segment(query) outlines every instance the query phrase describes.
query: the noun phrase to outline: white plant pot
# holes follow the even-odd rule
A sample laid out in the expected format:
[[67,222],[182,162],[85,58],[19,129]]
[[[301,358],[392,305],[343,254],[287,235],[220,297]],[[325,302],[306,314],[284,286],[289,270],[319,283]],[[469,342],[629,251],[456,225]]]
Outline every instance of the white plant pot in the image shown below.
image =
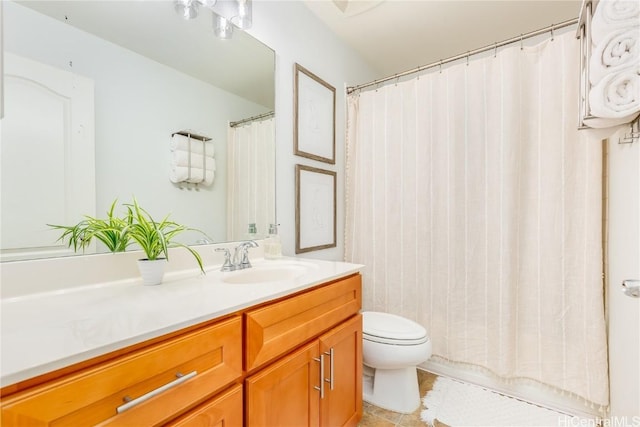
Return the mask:
[[167,262],[165,258],[162,258],[154,260],[142,259],[138,260],[138,265],[143,281],[144,285],[157,285],[161,284],[164,274],[165,267]]

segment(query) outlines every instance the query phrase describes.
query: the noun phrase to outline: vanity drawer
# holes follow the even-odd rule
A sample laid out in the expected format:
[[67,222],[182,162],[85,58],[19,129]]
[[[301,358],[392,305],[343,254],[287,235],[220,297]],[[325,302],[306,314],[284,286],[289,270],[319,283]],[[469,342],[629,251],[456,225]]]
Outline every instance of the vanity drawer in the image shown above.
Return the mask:
[[[2,403],[2,426],[71,425],[158,425],[182,413],[211,396],[217,391],[241,377],[242,333],[241,318],[235,317],[176,337],[91,368],[86,369],[9,398]],[[132,400],[140,403],[123,410],[123,404]],[[145,395],[150,397],[146,400],[138,398]]]
[[245,317],[246,336],[245,367],[246,371],[250,371],[297,347],[308,340],[317,336],[342,321],[357,313],[361,307],[361,276],[357,274],[321,287],[264,307],[246,312]]

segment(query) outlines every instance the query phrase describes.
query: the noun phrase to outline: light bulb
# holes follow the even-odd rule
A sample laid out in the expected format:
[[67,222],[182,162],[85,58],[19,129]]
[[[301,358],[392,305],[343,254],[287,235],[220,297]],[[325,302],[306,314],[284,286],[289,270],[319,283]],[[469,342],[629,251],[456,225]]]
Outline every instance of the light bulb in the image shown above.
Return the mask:
[[251,27],[252,23],[252,0],[235,0],[237,5],[237,14],[231,18],[232,23],[238,27],[242,29],[247,29]]
[[188,20],[196,18],[198,14],[198,2],[194,0],[175,0],[174,5],[176,12],[182,16],[186,20]]
[[204,7],[211,8],[216,4],[217,0],[198,0]]
[[214,34],[218,37],[222,39],[231,39],[233,32],[233,27],[230,21],[223,17],[214,13],[213,15],[214,23],[213,22],[214,28]]

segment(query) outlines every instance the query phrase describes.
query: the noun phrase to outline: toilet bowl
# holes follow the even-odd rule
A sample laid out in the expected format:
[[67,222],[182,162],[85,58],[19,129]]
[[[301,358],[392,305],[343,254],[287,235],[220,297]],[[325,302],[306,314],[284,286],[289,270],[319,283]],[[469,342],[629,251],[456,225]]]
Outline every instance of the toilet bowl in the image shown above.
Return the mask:
[[431,356],[432,349],[430,340],[425,329],[417,323],[403,317],[387,313],[375,312],[363,312],[363,400],[379,407],[401,413],[413,413],[420,405],[420,398],[417,375],[416,366],[425,361]]

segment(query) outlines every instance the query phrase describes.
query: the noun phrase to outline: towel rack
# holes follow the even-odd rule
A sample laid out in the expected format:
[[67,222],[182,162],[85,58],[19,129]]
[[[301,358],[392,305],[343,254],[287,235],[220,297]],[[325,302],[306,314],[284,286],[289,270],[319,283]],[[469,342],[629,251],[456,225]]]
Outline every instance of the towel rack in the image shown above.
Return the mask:
[[584,0],[581,9],[576,37],[580,40],[580,90],[578,126],[579,129],[587,129],[590,127],[585,124],[585,120],[596,118],[591,113],[589,101],[590,82],[589,69],[589,65],[591,57],[591,24],[595,8],[599,0]]
[[[632,128],[631,134],[621,139],[620,143],[633,143],[638,137],[637,124],[634,129],[633,121],[638,117],[638,110],[630,111],[628,116],[622,117],[611,115],[598,105],[594,105],[594,99],[589,99],[594,90],[602,92],[601,83],[592,84],[592,76],[599,80],[604,78],[591,68],[593,59],[601,63],[606,68],[603,60],[598,57],[592,57],[599,51],[600,47],[595,48],[593,36],[595,31],[601,33],[605,31],[616,35],[615,31],[636,29],[638,25],[632,18],[614,30],[606,27],[604,15],[614,0],[607,2],[603,0],[583,0],[578,25],[576,37],[580,40],[580,81],[578,117],[578,129],[599,128],[613,127],[625,124],[631,124]],[[597,42],[598,45],[610,43],[602,33]],[[600,32],[593,24],[600,18]],[[621,71],[612,71],[612,76],[620,76]],[[638,42],[635,37],[629,36],[634,42]],[[627,12],[623,10],[622,15]]]
[[630,125],[630,133],[625,133],[624,137],[619,138],[618,144],[632,144],[639,141],[640,137],[640,116],[634,120]]
[[186,184],[187,189],[191,189],[188,184],[193,184],[194,188],[199,192],[199,184],[203,184],[206,180],[206,169],[204,163],[203,166],[202,179],[198,182],[191,182],[191,169],[192,171],[191,155],[192,151],[191,146],[191,141],[194,140],[201,142],[203,145],[203,160],[206,159],[206,151],[204,148],[204,144],[208,142],[212,141],[212,138],[204,135],[193,132],[190,130],[181,130],[171,134],[172,139],[176,135],[187,137],[189,141],[188,152],[189,150],[188,163],[187,165],[188,169],[188,176],[186,181],[181,181],[178,185],[180,189],[183,189],[182,185]]
[[204,142],[213,140],[212,139],[212,138],[194,133],[190,131],[186,130],[180,130],[182,131],[178,131],[171,134],[172,138],[175,135],[180,135],[185,136],[189,138],[196,139]]

